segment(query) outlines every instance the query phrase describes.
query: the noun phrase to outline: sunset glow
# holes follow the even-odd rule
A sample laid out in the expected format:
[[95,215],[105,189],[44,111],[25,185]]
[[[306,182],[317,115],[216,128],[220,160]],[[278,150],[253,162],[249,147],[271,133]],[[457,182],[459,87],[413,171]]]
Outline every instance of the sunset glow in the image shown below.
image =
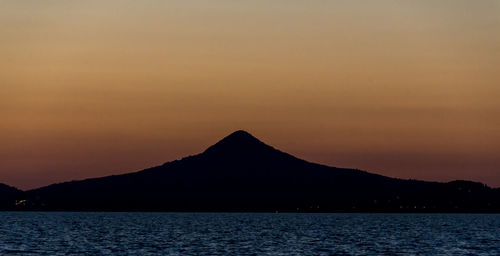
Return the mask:
[[26,189],[69,180],[103,176],[139,170],[200,152],[235,130],[244,129],[270,145],[309,161],[340,167],[357,168],[392,177],[444,181],[464,179],[482,182],[500,188],[500,1],[224,1],[147,1],[0,1],[0,182]]

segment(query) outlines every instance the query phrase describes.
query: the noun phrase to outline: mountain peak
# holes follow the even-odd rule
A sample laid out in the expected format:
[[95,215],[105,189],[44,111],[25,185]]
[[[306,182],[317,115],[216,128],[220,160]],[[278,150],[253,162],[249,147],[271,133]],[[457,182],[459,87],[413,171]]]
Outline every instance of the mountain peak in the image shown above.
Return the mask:
[[227,154],[233,154],[237,152],[243,152],[247,153],[256,152],[260,150],[272,149],[273,148],[262,142],[248,132],[243,130],[239,130],[232,133],[221,140],[209,148],[204,152],[208,153],[213,152],[217,152]]
[[238,130],[223,138],[226,139],[240,139],[255,140],[259,140],[253,136],[253,135],[248,132],[244,130]]

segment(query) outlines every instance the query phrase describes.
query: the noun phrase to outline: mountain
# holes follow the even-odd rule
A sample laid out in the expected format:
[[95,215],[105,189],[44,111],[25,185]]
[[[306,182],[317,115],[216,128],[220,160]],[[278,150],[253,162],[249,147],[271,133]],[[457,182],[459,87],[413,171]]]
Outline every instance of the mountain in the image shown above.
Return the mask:
[[480,183],[465,181],[457,181],[446,183],[396,179],[374,174],[359,170],[336,168],[304,161],[265,144],[245,131],[236,131],[199,154],[133,173],[56,184],[33,190],[27,191],[28,209],[41,210],[156,211],[285,211],[327,212],[346,211],[366,212],[500,212],[500,194],[498,189],[492,189]]
[[21,199],[25,197],[24,192],[13,187],[0,183],[0,210],[10,210],[15,209],[16,201]]

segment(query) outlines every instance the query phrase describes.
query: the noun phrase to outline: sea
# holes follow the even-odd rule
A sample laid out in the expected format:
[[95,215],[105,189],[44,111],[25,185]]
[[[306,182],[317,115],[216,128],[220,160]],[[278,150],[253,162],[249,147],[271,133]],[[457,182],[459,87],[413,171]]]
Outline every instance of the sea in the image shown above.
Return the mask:
[[500,215],[490,214],[331,214],[293,213],[196,213],[92,212],[0,212],[0,255],[198,255],[500,255]]

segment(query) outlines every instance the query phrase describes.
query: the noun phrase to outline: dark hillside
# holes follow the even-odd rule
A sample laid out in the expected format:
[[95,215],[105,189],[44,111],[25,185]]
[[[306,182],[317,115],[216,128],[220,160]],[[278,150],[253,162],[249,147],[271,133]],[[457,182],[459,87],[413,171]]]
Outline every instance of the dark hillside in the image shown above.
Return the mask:
[[44,210],[65,210],[142,211],[281,211],[332,212],[336,211],[403,212],[500,212],[500,200],[498,192],[479,183],[460,181],[445,183],[395,179],[358,170],[337,168],[311,163],[297,158],[268,146],[245,131],[238,131],[223,139],[200,154],[134,173],[56,184],[27,192],[33,209]]

